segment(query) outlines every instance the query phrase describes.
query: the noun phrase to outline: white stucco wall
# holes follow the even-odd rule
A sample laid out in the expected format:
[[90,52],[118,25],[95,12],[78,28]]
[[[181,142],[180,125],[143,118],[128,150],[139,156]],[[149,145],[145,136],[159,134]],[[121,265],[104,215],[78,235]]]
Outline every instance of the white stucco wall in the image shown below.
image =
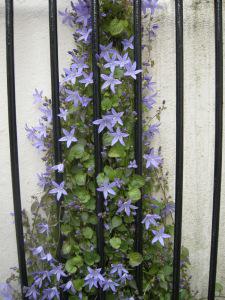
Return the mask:
[[[184,7],[185,101],[185,152],[184,179],[183,244],[189,248],[190,252],[192,280],[193,289],[200,292],[198,297],[207,295],[210,244],[213,174],[214,133],[214,27],[213,0],[184,0]],[[34,88],[43,89],[45,94],[50,96],[49,36],[48,31],[48,2],[43,0],[15,0],[15,36],[16,86],[21,186],[21,191],[23,206],[29,209],[31,202],[30,195],[41,193],[37,187],[35,175],[42,167],[40,156],[27,140],[24,129],[25,123],[36,124],[39,114],[33,103],[32,95]],[[165,167],[169,172],[169,180],[172,197],[174,195],[175,163],[175,41],[174,0],[161,0],[165,8],[159,15],[159,26],[158,37],[154,43],[152,54],[155,60],[155,66],[152,73],[158,84],[159,95],[158,104],[166,99],[167,109],[162,115],[161,132],[158,142],[162,145]],[[9,213],[13,211],[11,187],[7,117],[6,73],[5,52],[4,1],[0,1],[0,81],[0,159],[1,163],[0,174],[0,199],[1,203],[0,218],[0,251],[2,259],[0,266],[0,282],[5,280],[10,273],[9,268],[17,264],[15,233],[12,218]],[[222,192],[220,235],[218,266],[218,278],[219,282],[225,282],[225,241],[224,235],[225,222],[223,217],[225,213],[225,185],[223,179]],[[66,52],[74,46],[69,29],[64,27],[59,21],[59,43],[60,69],[67,64]],[[59,0],[59,10],[69,5],[70,0]]]

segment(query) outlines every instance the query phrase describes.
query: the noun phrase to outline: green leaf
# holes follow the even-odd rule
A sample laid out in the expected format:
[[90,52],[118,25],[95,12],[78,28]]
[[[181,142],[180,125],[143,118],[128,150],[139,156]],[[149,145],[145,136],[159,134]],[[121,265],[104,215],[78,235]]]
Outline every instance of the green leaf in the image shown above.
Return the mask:
[[62,224],[61,226],[61,230],[62,234],[67,236],[67,235],[73,231],[73,227],[71,225],[67,224]]
[[121,244],[121,239],[119,238],[113,237],[115,238],[111,238],[110,241],[110,245],[115,249],[119,249]]
[[109,157],[114,158],[123,158],[127,155],[126,154],[124,146],[118,143],[113,146],[111,148],[108,154]]
[[132,188],[140,188],[144,186],[145,184],[145,180],[142,176],[138,175],[133,175],[131,180],[129,184],[129,188],[131,189]]
[[141,191],[137,188],[133,188],[128,191],[128,196],[131,200],[136,201],[140,199],[141,197]]
[[113,229],[120,226],[122,223],[122,218],[118,216],[114,216],[112,219],[112,229]]
[[72,246],[70,242],[67,241],[63,243],[62,250],[63,255],[67,255],[71,252]]
[[115,36],[120,34],[126,29],[128,25],[128,21],[126,20],[120,20],[116,18],[114,18],[110,23],[108,29],[112,36]]
[[84,152],[84,144],[82,143],[78,143],[74,145],[73,145],[70,150],[69,152],[68,159],[69,162],[73,161],[74,158],[79,159],[83,156]]
[[65,267],[66,271],[68,271],[70,273],[74,273],[78,270],[76,269],[81,267],[82,265],[83,267],[83,260],[81,256],[78,255],[68,260],[67,261]]
[[143,258],[141,254],[137,252],[134,252],[130,253],[128,257],[129,259],[129,264],[133,267],[135,267],[141,264],[143,260]]
[[84,279],[76,279],[72,281],[74,282],[73,283],[75,290],[80,291],[81,291],[83,286],[84,286]]
[[76,188],[76,194],[79,199],[82,203],[87,203],[90,199],[90,195],[88,191],[87,192],[86,188]]
[[82,229],[82,232],[83,236],[87,239],[92,239],[94,231],[93,233],[93,230],[89,227],[84,227],[86,228]]
[[71,274],[76,272],[77,270],[77,268],[73,263],[72,259],[69,260],[68,259],[65,265],[65,268],[68,273],[72,273]]
[[79,171],[75,176],[75,183],[80,186],[84,186],[86,183],[86,177],[87,175],[81,171]]

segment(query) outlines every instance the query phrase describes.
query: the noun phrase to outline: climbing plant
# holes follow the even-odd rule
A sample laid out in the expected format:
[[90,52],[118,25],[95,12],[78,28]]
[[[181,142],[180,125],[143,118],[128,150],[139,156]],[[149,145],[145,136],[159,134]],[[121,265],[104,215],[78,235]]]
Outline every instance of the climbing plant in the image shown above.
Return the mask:
[[[29,285],[23,290],[28,299],[59,299],[64,292],[70,300],[83,299],[97,299],[98,289],[105,291],[106,299],[171,299],[173,249],[173,220],[174,204],[168,193],[167,174],[163,170],[163,161],[160,148],[155,147],[153,142],[155,135],[159,134],[160,113],[166,109],[164,101],[157,109],[156,104],[157,90],[151,74],[154,63],[150,53],[159,28],[156,22],[155,13],[160,7],[157,0],[142,0],[143,27],[143,68],[139,71],[134,60],[133,47],[133,6],[131,0],[100,0],[100,53],[97,58],[101,73],[102,113],[101,119],[93,121],[93,87],[90,0],[81,0],[71,3],[71,8],[59,13],[64,24],[71,28],[75,47],[69,51],[70,65],[64,69],[60,84],[60,117],[62,128],[62,136],[59,141],[63,148],[63,162],[54,166],[51,99],[44,97],[42,91],[34,90],[34,101],[41,113],[38,125],[33,127],[26,125],[27,136],[38,150],[42,152],[46,169],[44,173],[38,174],[38,184],[43,190],[43,195],[40,199],[34,195],[31,210],[31,218],[23,212]],[[134,156],[134,125],[136,118],[134,107],[134,81],[138,73],[142,73],[143,83],[143,111],[145,116],[143,124],[143,161],[144,165],[143,176],[135,174],[137,163]],[[99,268],[100,255],[97,251],[96,224],[96,190],[102,193],[104,201],[104,212],[101,216],[104,222],[105,254],[105,267],[104,271]],[[134,221],[137,210],[136,202],[141,198],[141,190],[143,194],[143,255],[134,251]],[[188,270],[189,261],[187,248],[182,248],[180,299],[191,299]],[[97,175],[97,188],[95,184],[95,164],[93,130],[95,125],[103,139],[103,172]],[[134,278],[134,271],[141,263],[143,267],[143,298],[139,295]],[[55,172],[63,173],[63,181],[58,184],[55,180]],[[12,293],[10,284],[5,290]],[[63,240],[60,247],[61,236]]]

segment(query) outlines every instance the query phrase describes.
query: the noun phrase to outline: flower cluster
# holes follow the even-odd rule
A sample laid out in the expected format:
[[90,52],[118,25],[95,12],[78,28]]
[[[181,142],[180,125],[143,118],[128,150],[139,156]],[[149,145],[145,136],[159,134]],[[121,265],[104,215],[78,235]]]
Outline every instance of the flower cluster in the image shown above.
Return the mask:
[[[110,297],[117,299],[132,299],[139,297],[133,274],[135,268],[143,262],[145,299],[167,299],[170,292],[173,244],[170,238],[173,233],[173,225],[167,220],[173,212],[171,199],[167,194],[167,181],[162,168],[163,161],[159,149],[154,148],[153,139],[159,131],[159,121],[164,105],[155,112],[156,84],[149,73],[149,68],[152,64],[151,58],[143,63],[143,69],[138,69],[133,55],[134,41],[132,22],[132,1],[128,0],[115,1],[109,0],[101,1],[100,35],[101,37],[100,52],[97,57],[100,70],[102,99],[101,104],[101,118],[93,121],[93,77],[91,47],[91,9],[89,0],[81,0],[71,3],[71,11],[59,12],[63,23],[72,29],[77,48],[68,52],[70,64],[64,71],[60,85],[60,117],[62,128],[62,135],[59,140],[63,150],[63,161],[56,165],[54,161],[51,100],[43,96],[43,91],[34,90],[34,103],[38,105],[42,115],[37,127],[26,127],[27,135],[35,147],[44,153],[43,159],[46,165],[46,170],[38,175],[39,185],[45,190],[41,201],[35,198],[32,207],[32,223],[24,214],[26,229],[25,237],[27,247],[29,278],[29,286],[24,289],[27,299],[60,299],[61,293],[66,292],[71,299],[84,299],[95,298],[100,287]],[[146,116],[143,126],[144,163],[143,176],[135,174],[138,167],[134,153],[134,127],[136,119],[134,108],[134,92],[133,85],[138,75],[143,77],[143,110]],[[153,14],[159,7],[158,0],[144,0],[142,4],[143,17],[151,23],[143,33],[143,37],[148,37],[150,45],[156,36],[157,24],[152,25]],[[143,223],[144,231],[143,254],[134,251],[135,217],[139,208],[137,202],[143,198]],[[102,153],[103,169],[96,179],[94,170],[95,164],[93,130],[94,125],[98,127],[98,132],[102,137]],[[104,249],[106,266],[103,271],[99,266],[100,257],[97,249],[96,225],[99,218],[103,218],[105,245]],[[104,212],[96,217],[96,193],[102,193],[104,201]],[[184,256],[185,262],[182,267],[182,274],[188,296],[189,286],[186,272],[188,261]],[[149,49],[143,44],[143,52]]]

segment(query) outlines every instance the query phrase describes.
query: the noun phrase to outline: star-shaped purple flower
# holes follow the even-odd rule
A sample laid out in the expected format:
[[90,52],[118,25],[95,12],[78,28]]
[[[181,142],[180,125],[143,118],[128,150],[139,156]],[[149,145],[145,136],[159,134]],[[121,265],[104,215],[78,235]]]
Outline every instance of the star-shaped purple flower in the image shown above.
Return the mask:
[[120,213],[124,211],[128,217],[129,215],[130,217],[131,211],[134,216],[137,213],[134,211],[138,209],[138,207],[137,207],[132,204],[131,205],[131,200],[128,200],[124,202],[120,201],[119,202],[118,204],[119,208],[117,211],[117,213]]
[[125,145],[123,138],[125,138],[129,136],[129,134],[122,132],[121,131],[119,127],[116,130],[116,132],[111,132],[110,135],[114,137],[113,138],[111,144],[112,146],[118,142],[120,142],[120,144]]
[[42,100],[43,91],[38,92],[38,91],[36,88],[35,91],[33,95],[34,99],[34,100],[33,104],[40,103]]
[[101,273],[101,268],[95,269],[93,269],[89,267],[87,268],[89,273],[85,278],[85,285],[88,285],[89,287],[89,291],[94,285],[94,287],[99,288],[99,286],[102,287],[102,286],[105,281],[105,279]]
[[102,86],[102,90],[107,89],[105,88],[110,87],[111,91],[115,94],[115,85],[121,84],[122,82],[120,80],[116,79],[113,77],[113,73],[112,72],[109,76],[104,74],[101,74],[101,78],[106,81],[104,83]]
[[72,142],[76,142],[78,141],[76,137],[74,136],[75,130],[76,129],[72,128],[71,131],[66,131],[68,130],[63,129],[64,137],[60,138],[59,141],[62,142],[66,142],[67,144],[67,148],[69,148],[72,143]]
[[102,132],[106,127],[109,131],[112,131],[115,124],[113,121],[111,116],[110,115],[106,115],[101,118],[103,119],[98,119],[94,121],[93,122],[94,125],[99,125],[98,132],[98,133]]
[[55,188],[51,189],[49,192],[49,194],[56,194],[57,196],[57,200],[59,201],[62,195],[67,195],[67,193],[65,189],[64,190],[64,186],[65,184],[63,180],[60,184],[58,184],[54,181],[52,181],[52,183]]
[[68,110],[66,109],[60,108],[60,113],[57,115],[65,121],[67,120]]
[[164,233],[165,228],[163,226],[159,231],[155,230],[152,230],[152,232],[154,236],[153,241],[152,239],[152,244],[156,243],[158,241],[163,247],[164,245],[164,240],[165,238],[169,238],[172,237],[168,234]]
[[122,41],[122,43],[124,47],[124,51],[125,51],[130,48],[130,49],[134,49],[133,42],[134,38],[132,35],[129,40],[125,39]]
[[63,12],[59,11],[59,14],[62,18],[62,23],[69,26],[69,27],[73,27],[74,26],[74,22],[75,20],[73,15],[69,12],[68,13],[68,9],[64,9],[66,10]]
[[130,76],[134,79],[138,78],[135,76],[143,71],[141,70],[136,70],[136,62],[132,63],[134,64],[130,63],[125,66],[126,70],[127,71],[123,74],[126,76]]
[[151,149],[151,150],[149,154],[146,154],[142,157],[147,160],[146,164],[146,168],[158,168],[159,166],[162,162],[162,158],[159,156],[154,154],[154,149]]
[[113,182],[111,183],[110,184],[108,180],[105,180],[99,188],[97,188],[97,191],[102,192],[104,196],[104,199],[107,199],[110,194],[112,195],[116,195],[116,193],[113,189],[114,186],[115,188],[115,183]]
[[142,224],[144,224],[147,231],[149,229],[150,225],[157,226],[158,226],[158,224],[156,220],[158,220],[162,218],[159,215],[155,214],[147,214],[144,219],[143,218]]
[[136,161],[137,160],[133,160],[132,162],[131,160],[128,166],[129,169],[133,169],[132,168],[136,169],[138,167]]
[[90,84],[93,84],[93,72],[92,72],[89,74],[83,73],[84,79],[79,80],[79,82],[85,84],[85,88],[86,87]]

